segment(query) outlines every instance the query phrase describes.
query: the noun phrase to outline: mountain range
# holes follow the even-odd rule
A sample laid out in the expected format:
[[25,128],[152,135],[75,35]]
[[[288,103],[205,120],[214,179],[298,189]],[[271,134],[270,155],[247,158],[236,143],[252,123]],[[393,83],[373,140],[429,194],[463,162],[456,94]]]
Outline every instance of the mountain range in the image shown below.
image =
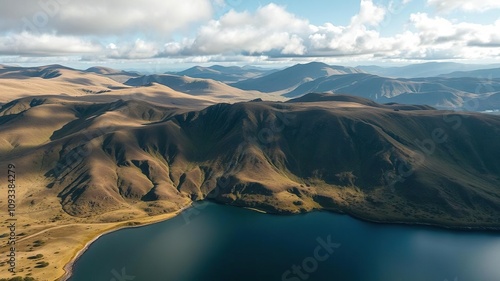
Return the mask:
[[335,75],[358,73],[363,72],[354,68],[339,66],[331,66],[323,63],[315,62],[305,64],[299,64],[261,77],[248,79],[246,80],[231,84],[232,86],[246,90],[255,90],[267,93],[285,91],[293,89],[304,83],[323,77]]
[[464,72],[483,69],[498,68],[500,65],[484,65],[466,64],[450,62],[427,62],[429,63],[414,64],[403,66],[392,67],[370,66],[357,66],[357,68],[369,73],[381,76],[393,78],[418,78],[433,77],[448,74],[454,72]]
[[[381,221],[433,223],[442,225],[487,227],[500,225],[500,176],[500,116],[439,111],[427,106],[381,105],[364,98],[327,94],[310,94],[283,103],[259,101],[213,105],[196,111],[139,101],[90,102],[74,97],[26,97],[7,103],[0,108],[0,136],[1,166],[14,161],[24,173],[38,179],[39,183],[23,194],[45,206],[57,204],[71,216],[86,217],[121,209],[138,208],[152,214],[178,208],[187,200],[210,199],[233,205],[257,208],[275,213],[293,213],[322,209],[344,212],[367,219]],[[37,127],[36,132],[26,133],[27,126]]]
[[179,76],[188,76],[193,78],[210,79],[226,83],[232,83],[273,73],[278,70],[271,69],[267,69],[255,67],[247,66],[242,67],[234,66],[228,66],[215,65],[208,67],[196,66],[180,72],[176,72],[164,73],[167,74],[171,74]]
[[[500,229],[500,114],[499,78],[466,77],[387,78],[358,69],[317,63],[308,63],[268,72],[260,69],[231,67],[220,69],[212,78],[236,81],[226,83],[212,79],[191,77],[181,73],[145,75],[103,67],[96,67],[80,70],[58,65],[34,67],[0,66],[0,167],[16,167],[16,217],[23,227],[16,240],[17,258],[22,262],[19,270],[40,280],[55,280],[69,271],[68,262],[95,237],[113,229],[147,224],[171,218],[195,201],[206,200],[281,214],[292,214],[318,210],[329,210],[372,221],[398,223],[426,224],[467,229]],[[42,264],[50,264],[51,270],[34,270]],[[7,200],[0,200],[0,208],[7,209]],[[7,266],[2,266],[0,274],[7,274]],[[205,69],[190,69],[195,72],[206,73]],[[489,111],[490,115],[472,111]],[[476,71],[464,75],[475,76]]]
[[106,67],[91,67],[87,69],[86,68],[85,72],[90,73],[94,73],[108,77],[118,82],[122,83],[126,81],[131,78],[141,76],[138,72],[128,71],[118,70]]
[[144,76],[135,72],[116,70],[104,67],[92,67],[86,70],[80,70],[58,65],[35,67],[0,66],[0,104],[14,100],[20,97],[31,96],[42,96],[51,95],[77,97],[90,101],[107,101],[138,99],[156,103],[181,105],[188,104],[192,108],[196,103],[206,106],[220,102],[231,102],[249,100],[263,97],[260,93],[237,89],[217,81],[206,79],[196,79],[184,76],[166,75],[158,75]]
[[[4,94],[0,99],[0,103],[12,100],[19,96],[42,95],[66,95],[111,100],[116,97],[124,99],[141,96],[149,102],[171,102],[172,95],[166,95],[162,93],[173,93],[188,99],[192,98],[203,99],[207,103],[246,101],[259,98],[281,101],[311,93],[335,93],[359,96],[381,103],[395,103],[427,105],[442,109],[464,110],[473,111],[498,110],[497,95],[500,91],[500,78],[495,78],[498,69],[486,69],[469,72],[455,72],[437,77],[413,78],[389,78],[365,72],[357,68],[334,66],[316,62],[301,64],[280,70],[267,70],[249,67],[232,67],[214,66],[205,68],[197,67],[175,74],[165,74],[143,75],[135,72],[116,70],[104,67],[92,67],[83,71],[57,65],[27,68],[11,66],[0,66],[0,89]],[[191,77],[186,75],[191,72],[195,75],[197,71],[227,80],[230,75],[235,79],[245,79],[237,82],[227,83],[212,79]],[[429,67],[435,64],[416,65],[420,69],[425,66]],[[19,83],[22,79],[31,83]],[[450,66],[446,63],[442,67]]]
[[491,79],[500,78],[500,68],[493,68],[491,69],[482,69],[470,71],[458,71],[447,74],[443,74],[439,76],[441,77],[450,78],[472,78]]
[[131,78],[124,83],[125,85],[129,86],[140,87],[149,86],[154,84],[158,84],[166,86],[176,91],[181,92],[195,96],[205,96],[208,98],[216,98],[230,100],[236,97],[242,99],[251,100],[260,97],[258,91],[247,91],[233,87],[222,82],[209,79],[192,78],[187,76],[180,76],[168,74],[163,74],[159,75],[148,75],[135,78]]
[[294,90],[287,93],[283,96],[290,97],[298,97],[313,92],[325,92],[354,95],[371,99],[380,102],[394,102],[412,104],[425,104],[440,108],[464,109],[469,104],[475,104],[475,100],[480,101],[488,97],[493,94],[500,92],[500,79],[462,78],[440,78],[436,77],[407,79],[401,79],[387,78],[369,74],[359,73],[359,74],[327,76],[302,84]]

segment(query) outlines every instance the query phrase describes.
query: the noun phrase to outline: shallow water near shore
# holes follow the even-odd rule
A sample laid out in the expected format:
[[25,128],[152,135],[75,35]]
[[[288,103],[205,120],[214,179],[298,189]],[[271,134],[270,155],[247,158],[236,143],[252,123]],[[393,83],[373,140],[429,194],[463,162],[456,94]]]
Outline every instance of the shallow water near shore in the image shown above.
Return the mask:
[[144,227],[120,230],[100,237],[75,263],[70,281],[106,280],[121,281],[125,280],[146,281],[160,280],[177,281],[216,281],[226,280],[255,281],[288,280],[395,281],[399,280],[412,281],[483,281],[500,280],[500,233],[464,232],[417,226],[387,225],[363,222],[348,216],[325,212],[315,212],[301,215],[283,216],[264,214],[241,208],[206,202],[196,204],[173,219]]

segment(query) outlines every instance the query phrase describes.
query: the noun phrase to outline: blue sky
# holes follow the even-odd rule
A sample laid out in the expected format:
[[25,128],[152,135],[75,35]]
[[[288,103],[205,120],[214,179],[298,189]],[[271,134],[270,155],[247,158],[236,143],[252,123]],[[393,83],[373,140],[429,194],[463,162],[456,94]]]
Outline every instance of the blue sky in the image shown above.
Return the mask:
[[[353,15],[359,12],[360,6],[360,1],[353,0],[341,1],[323,1],[283,0],[271,1],[284,7],[290,12],[308,20],[313,24],[320,25],[326,22],[331,22],[338,25],[348,25]],[[391,24],[386,26],[380,30],[382,34],[390,36],[402,31],[404,26],[408,21],[412,13],[421,12],[427,13],[433,15],[444,16],[438,12],[424,1],[414,0],[404,4],[402,0],[393,1],[389,0],[376,0],[372,3],[385,7],[390,7],[391,2],[396,13],[389,13],[391,16]],[[446,13],[445,17],[458,21],[464,21],[481,24],[490,24],[500,19],[500,10],[496,9],[492,9],[481,12],[466,12],[459,9]],[[237,3],[220,10],[225,12],[229,8],[239,11],[254,11],[260,7],[272,2],[270,1],[249,1],[236,0],[228,2]],[[322,7],[319,10],[318,6]]]
[[[271,2],[284,7],[285,7],[288,12],[298,15],[300,17],[308,19],[311,23],[319,25],[328,22],[332,22],[343,25],[348,24],[352,16],[359,11],[359,1],[318,1],[314,1],[292,0],[278,0]],[[261,7],[270,3],[270,1],[232,1],[234,4],[229,1],[228,7],[236,10],[237,11],[254,11]],[[317,4],[321,4],[321,13],[318,10]]]
[[433,61],[454,61],[468,63],[500,63],[500,0],[358,0],[340,1],[314,0],[310,1],[292,0],[257,1],[235,0],[145,0],[141,1],[101,0],[33,0],[19,1],[1,0],[3,5],[0,11],[0,64],[36,65],[58,63],[82,68],[91,65],[101,65],[129,69],[148,69],[152,72],[167,69],[178,69],[196,65],[224,64],[229,65],[245,65],[250,64],[272,67],[310,61],[322,61],[333,64],[352,65],[366,64],[389,65]]

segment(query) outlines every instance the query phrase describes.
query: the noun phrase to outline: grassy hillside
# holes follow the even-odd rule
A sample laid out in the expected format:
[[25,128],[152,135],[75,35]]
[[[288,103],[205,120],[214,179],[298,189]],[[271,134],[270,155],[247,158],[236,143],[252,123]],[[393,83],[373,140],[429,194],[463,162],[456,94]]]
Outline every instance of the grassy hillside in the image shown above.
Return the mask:
[[[500,117],[468,113],[459,114],[435,110],[426,106],[381,105],[359,98],[328,95],[309,95],[287,103],[259,102],[214,105],[200,111],[189,111],[141,102],[88,103],[75,100],[44,99],[26,98],[3,106],[0,111],[2,164],[14,161],[28,174],[41,177],[46,184],[28,192],[32,199],[50,198],[47,204],[58,204],[71,216],[86,217],[134,206],[152,214],[179,208],[187,200],[212,199],[234,205],[260,208],[271,212],[294,213],[320,209],[329,209],[349,213],[370,220],[430,223],[451,226],[500,226],[500,184]],[[31,135],[26,135],[28,124],[37,125],[37,130]]]

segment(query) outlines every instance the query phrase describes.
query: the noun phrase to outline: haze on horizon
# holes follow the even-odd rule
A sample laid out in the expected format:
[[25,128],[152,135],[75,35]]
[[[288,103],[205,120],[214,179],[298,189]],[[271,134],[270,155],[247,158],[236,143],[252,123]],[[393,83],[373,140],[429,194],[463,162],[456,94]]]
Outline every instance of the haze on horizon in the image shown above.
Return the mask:
[[29,0],[25,1],[3,1],[0,11],[0,64],[33,65],[61,64],[82,69],[94,65],[102,65],[115,68],[144,70],[151,72],[182,69],[195,65],[256,65],[274,68],[312,61],[354,66],[359,65],[395,65],[434,61],[448,61],[485,64],[500,63],[500,18],[498,14],[500,2],[493,0],[480,1],[466,0],[367,0],[343,2],[318,0],[305,2],[297,0],[253,1],[229,0],[147,0],[143,1],[51,0]]

